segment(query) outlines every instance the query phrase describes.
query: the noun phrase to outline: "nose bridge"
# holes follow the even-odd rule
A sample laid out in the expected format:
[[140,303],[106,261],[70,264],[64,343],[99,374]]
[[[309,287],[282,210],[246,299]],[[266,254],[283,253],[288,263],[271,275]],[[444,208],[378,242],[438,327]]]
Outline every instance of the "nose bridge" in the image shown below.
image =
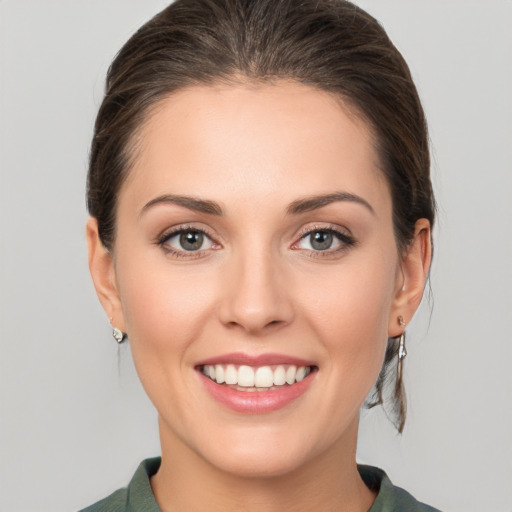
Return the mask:
[[284,276],[280,271],[281,267],[279,255],[271,250],[268,244],[252,244],[234,251],[229,263],[230,282],[226,289],[226,293],[222,310],[222,319],[225,324],[237,325],[250,332],[256,332],[272,326],[283,325],[289,322],[292,316],[292,310],[291,303],[285,289]]

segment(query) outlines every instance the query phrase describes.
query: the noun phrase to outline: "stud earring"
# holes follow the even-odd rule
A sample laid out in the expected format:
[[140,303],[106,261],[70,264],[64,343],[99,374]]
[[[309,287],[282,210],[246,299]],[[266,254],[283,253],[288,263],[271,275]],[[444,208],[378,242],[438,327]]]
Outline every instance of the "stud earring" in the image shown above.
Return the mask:
[[113,328],[112,335],[118,344],[122,344],[126,337],[126,336],[127,335],[120,330],[112,325],[113,319],[113,317],[109,317],[109,320],[112,327]]
[[117,343],[120,344],[125,340],[125,335],[121,330],[117,328],[113,328],[113,330],[112,334]]

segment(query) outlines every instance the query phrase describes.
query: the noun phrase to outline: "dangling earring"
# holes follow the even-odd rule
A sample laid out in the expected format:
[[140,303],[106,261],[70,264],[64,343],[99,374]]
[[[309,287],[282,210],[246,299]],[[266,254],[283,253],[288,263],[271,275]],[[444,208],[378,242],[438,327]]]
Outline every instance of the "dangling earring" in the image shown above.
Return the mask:
[[402,377],[403,377],[403,359],[406,357],[407,353],[405,346],[405,330],[406,324],[402,316],[398,316],[398,324],[403,328],[403,330],[399,337],[398,342],[397,372],[395,387],[395,397],[397,401],[398,422],[398,431],[401,433],[404,427],[407,407],[406,404],[406,400]]
[[401,314],[398,318],[398,322],[400,326],[404,328],[399,338],[398,356],[397,379],[398,383],[401,383],[402,379],[402,372],[403,360],[407,355],[405,344],[405,328],[406,324]]

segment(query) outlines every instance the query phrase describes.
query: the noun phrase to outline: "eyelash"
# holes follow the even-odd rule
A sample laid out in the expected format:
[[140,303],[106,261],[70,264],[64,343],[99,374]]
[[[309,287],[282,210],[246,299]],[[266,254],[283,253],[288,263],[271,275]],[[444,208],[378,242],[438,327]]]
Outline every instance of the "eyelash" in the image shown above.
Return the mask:
[[[321,258],[330,257],[334,255],[345,251],[357,244],[356,240],[351,236],[331,226],[314,226],[313,228],[309,228],[301,232],[297,241],[292,244],[291,248],[295,250],[301,250],[295,246],[308,237],[315,233],[327,233],[333,235],[341,244],[340,248],[321,250],[316,250],[302,249],[308,252],[311,257]],[[177,250],[167,245],[167,242],[174,237],[186,233],[197,233],[201,234],[211,241],[214,246],[221,247],[206,230],[188,225],[190,226],[179,226],[159,236],[156,242],[166,253],[176,258],[182,258],[193,259],[202,257],[208,249],[204,249],[195,251]]]
[[206,230],[188,225],[190,226],[179,226],[159,236],[156,243],[161,247],[164,252],[176,258],[193,259],[203,257],[205,250],[190,251],[182,250],[177,250],[165,244],[176,235],[188,233],[197,233],[201,234],[211,241],[214,246],[219,246],[219,244],[215,242],[213,238]]
[[328,233],[333,235],[341,244],[340,248],[321,250],[308,250],[306,249],[311,257],[320,258],[331,257],[345,251],[357,245],[356,239],[352,236],[332,226],[315,226],[312,228],[308,228],[300,233],[298,241],[292,245],[292,249],[303,240],[315,233]]

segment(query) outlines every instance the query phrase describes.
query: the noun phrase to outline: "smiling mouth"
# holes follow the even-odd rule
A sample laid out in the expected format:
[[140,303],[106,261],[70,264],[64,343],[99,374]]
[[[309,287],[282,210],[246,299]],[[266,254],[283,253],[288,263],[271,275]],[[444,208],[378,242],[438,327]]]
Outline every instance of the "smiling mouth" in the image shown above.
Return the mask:
[[207,377],[218,384],[240,391],[255,392],[276,390],[291,386],[303,380],[313,371],[318,369],[314,366],[279,365],[265,366],[259,366],[255,367],[246,365],[222,364],[209,365],[207,364],[200,367],[200,371]]

